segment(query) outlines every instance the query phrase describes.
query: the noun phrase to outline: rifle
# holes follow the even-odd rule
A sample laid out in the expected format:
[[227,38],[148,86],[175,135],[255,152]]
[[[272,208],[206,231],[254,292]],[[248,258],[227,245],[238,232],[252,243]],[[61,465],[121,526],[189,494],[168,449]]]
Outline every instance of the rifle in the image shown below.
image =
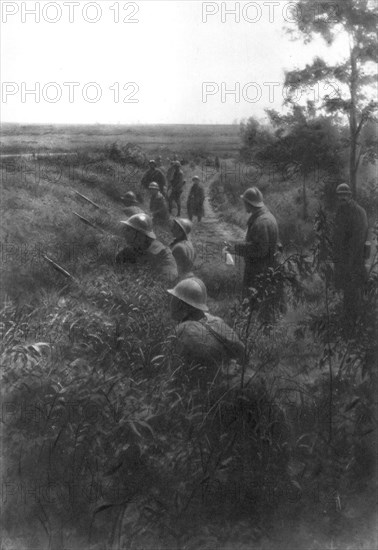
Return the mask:
[[78,217],[81,221],[87,225],[91,226],[93,228],[106,234],[107,234],[107,231],[106,231],[100,227],[91,222],[87,219],[76,212],[74,211],[72,211],[74,215]]
[[79,282],[71,275],[71,274],[58,264],[46,255],[43,255],[43,258],[57,271],[62,274],[67,278],[68,278],[77,283]]
[[84,195],[78,192],[79,191],[74,191],[77,195],[86,201],[97,209],[103,210],[103,208]]

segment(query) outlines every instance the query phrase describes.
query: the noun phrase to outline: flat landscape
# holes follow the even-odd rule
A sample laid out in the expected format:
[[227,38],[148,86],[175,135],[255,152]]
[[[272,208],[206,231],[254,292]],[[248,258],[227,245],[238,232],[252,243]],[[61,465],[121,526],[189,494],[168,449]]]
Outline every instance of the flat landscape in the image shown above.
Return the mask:
[[116,125],[37,125],[3,124],[1,128],[0,155],[76,151],[95,151],[115,142],[132,143],[142,147],[148,151],[155,151],[169,149],[179,152],[192,151],[204,151],[214,154],[236,153],[240,149],[239,125],[142,125],[138,126]]

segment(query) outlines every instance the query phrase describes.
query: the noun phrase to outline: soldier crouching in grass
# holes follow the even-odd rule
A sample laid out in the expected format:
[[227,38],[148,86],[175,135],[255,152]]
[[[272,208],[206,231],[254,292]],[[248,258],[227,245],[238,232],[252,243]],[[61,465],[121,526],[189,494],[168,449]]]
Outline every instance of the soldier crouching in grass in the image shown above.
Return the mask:
[[163,194],[159,191],[159,187],[156,182],[152,182],[149,184],[150,200],[150,210],[152,217],[153,223],[164,226],[168,224],[169,218],[169,214],[167,202]]
[[130,217],[135,214],[144,213],[143,209],[140,206],[136,196],[134,192],[130,191],[128,191],[122,198],[122,200],[125,206],[125,208],[123,209],[126,216]]
[[171,229],[172,234],[175,239],[170,245],[172,252],[177,264],[179,279],[193,276],[193,266],[196,255],[194,247],[189,237],[192,228],[192,224],[189,220],[180,218],[173,218]]
[[176,330],[176,352],[183,359],[185,366],[184,373],[192,385],[206,388],[227,373],[232,360],[236,360],[243,364],[245,353],[245,347],[236,334],[223,320],[208,313],[206,285],[199,279],[195,278],[188,278],[179,282],[174,288],[167,291],[171,296],[171,317],[177,323]]
[[171,283],[177,280],[178,274],[176,262],[170,249],[166,247],[157,239],[152,227],[152,222],[150,217],[145,214],[137,214],[124,221],[121,221],[123,228],[127,246],[118,253],[116,257],[116,263],[121,264],[140,264],[148,266],[151,272],[152,276],[160,276],[163,280]]

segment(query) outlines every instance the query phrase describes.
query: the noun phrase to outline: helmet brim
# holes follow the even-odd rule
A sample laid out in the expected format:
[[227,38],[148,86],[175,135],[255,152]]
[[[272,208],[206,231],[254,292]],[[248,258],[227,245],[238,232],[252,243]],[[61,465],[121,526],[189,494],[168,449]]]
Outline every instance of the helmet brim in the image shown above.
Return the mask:
[[186,236],[188,236],[188,232],[189,233],[185,228],[176,217],[175,219],[174,217],[173,222],[176,223],[179,228],[183,231]]
[[200,310],[204,312],[208,312],[209,310],[209,308],[205,305],[199,305],[194,303],[189,300],[185,300],[178,296],[175,291],[174,289],[167,289],[167,292],[171,295],[175,297],[177,299],[196,309]]
[[154,232],[152,231],[143,231],[133,226],[132,224],[128,223],[128,220],[124,221],[119,222],[121,223],[121,224],[131,228],[151,238],[152,239],[156,239],[156,236]]
[[239,197],[245,202],[251,205],[256,207],[260,207],[264,205],[265,204],[261,201],[256,202],[254,201],[250,201],[247,199],[242,195]]

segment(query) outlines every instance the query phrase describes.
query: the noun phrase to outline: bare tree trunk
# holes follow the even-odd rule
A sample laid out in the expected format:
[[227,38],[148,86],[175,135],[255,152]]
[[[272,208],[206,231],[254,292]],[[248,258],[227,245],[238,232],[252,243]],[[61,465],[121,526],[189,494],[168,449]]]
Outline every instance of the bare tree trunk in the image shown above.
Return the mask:
[[357,186],[357,124],[356,101],[357,83],[358,73],[355,46],[351,50],[350,60],[351,58],[351,71],[350,90],[351,100],[349,120],[350,132],[350,148],[349,169],[350,185],[352,192],[353,198],[356,198]]

